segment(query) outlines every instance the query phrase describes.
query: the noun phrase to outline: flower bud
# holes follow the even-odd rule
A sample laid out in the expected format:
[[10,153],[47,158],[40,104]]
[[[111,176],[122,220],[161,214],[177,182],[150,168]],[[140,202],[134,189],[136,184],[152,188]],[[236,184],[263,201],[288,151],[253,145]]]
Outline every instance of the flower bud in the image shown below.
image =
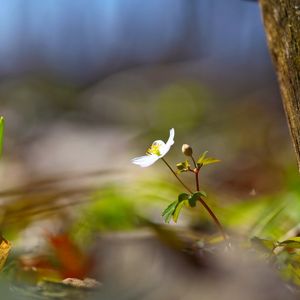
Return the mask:
[[186,144],[183,144],[182,147],[182,151],[184,155],[188,156],[192,156],[193,152],[193,151],[190,145]]

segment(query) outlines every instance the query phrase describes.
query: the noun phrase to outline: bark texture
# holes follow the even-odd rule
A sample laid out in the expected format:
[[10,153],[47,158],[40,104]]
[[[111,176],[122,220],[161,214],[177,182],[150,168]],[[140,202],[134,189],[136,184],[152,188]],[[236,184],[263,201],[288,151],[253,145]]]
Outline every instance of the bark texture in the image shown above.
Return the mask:
[[276,70],[279,81],[283,102],[293,142],[296,152],[299,170],[300,168],[300,0],[260,0],[260,4],[268,43],[271,54]]

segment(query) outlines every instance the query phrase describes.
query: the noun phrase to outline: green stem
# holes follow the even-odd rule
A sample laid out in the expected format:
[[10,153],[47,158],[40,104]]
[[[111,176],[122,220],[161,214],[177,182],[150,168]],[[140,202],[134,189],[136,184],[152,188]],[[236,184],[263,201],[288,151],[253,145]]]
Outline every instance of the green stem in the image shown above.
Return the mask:
[[192,160],[194,164],[195,168],[199,168],[198,167],[195,160],[193,156],[191,156]]

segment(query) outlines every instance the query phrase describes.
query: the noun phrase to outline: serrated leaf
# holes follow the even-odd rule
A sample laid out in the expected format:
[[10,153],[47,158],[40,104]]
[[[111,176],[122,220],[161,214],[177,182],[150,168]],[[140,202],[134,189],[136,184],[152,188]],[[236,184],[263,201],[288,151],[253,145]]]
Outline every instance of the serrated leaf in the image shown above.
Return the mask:
[[300,249],[300,237],[293,237],[295,238],[291,238],[287,240],[280,242],[279,241],[279,246],[284,246],[290,248]]
[[220,160],[215,158],[209,157],[210,158],[205,158],[202,163],[203,166],[211,164],[220,162]]
[[177,205],[173,214],[173,221],[176,223],[178,219],[180,212],[185,203],[187,203],[187,200],[186,200],[179,202]]
[[172,218],[173,218],[174,222],[176,223],[178,219],[180,212],[184,204],[187,204],[189,199],[190,195],[186,193],[182,193],[178,195],[178,200],[177,200],[173,202],[163,211],[162,215],[166,223],[169,223]]
[[4,118],[2,117],[0,117],[0,158],[2,154],[3,144],[4,128]]
[[177,199],[176,201],[173,202],[163,211],[162,216],[167,224],[168,223],[169,223],[172,218],[173,215],[175,210],[178,203]]

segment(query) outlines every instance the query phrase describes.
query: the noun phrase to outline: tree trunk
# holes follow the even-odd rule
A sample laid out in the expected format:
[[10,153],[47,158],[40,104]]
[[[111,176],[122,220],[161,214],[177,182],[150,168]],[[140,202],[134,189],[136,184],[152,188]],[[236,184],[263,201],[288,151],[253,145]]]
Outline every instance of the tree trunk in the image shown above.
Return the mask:
[[279,81],[283,102],[294,146],[296,152],[299,170],[300,168],[300,0],[260,0],[260,4],[268,43],[271,54],[276,70]]

